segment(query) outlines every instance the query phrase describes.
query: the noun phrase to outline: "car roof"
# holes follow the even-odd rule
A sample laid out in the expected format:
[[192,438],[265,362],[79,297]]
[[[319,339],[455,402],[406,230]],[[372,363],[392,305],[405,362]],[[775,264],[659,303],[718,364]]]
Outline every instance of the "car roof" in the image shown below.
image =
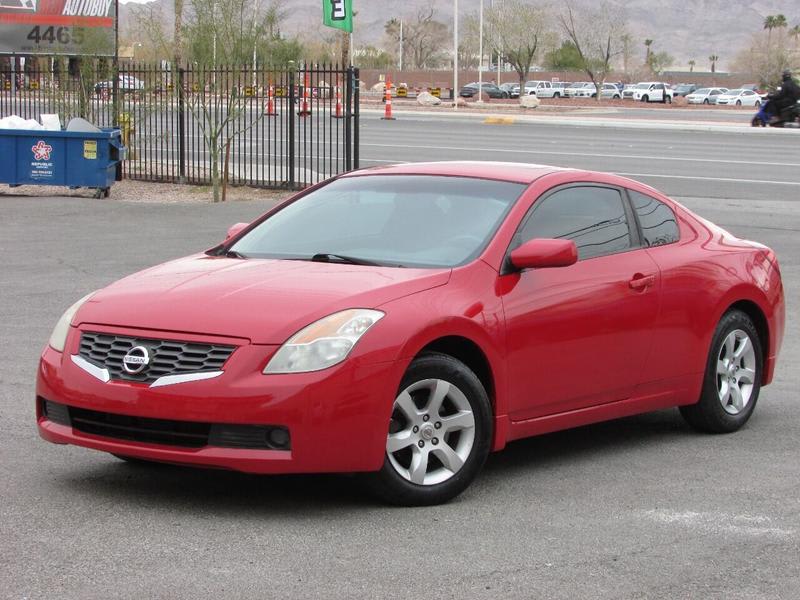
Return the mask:
[[556,172],[572,170],[553,166],[533,164],[504,162],[470,161],[450,161],[442,162],[408,163],[395,165],[379,166],[363,169],[344,175],[344,177],[349,177],[369,175],[427,175],[481,178],[528,184],[545,175]]

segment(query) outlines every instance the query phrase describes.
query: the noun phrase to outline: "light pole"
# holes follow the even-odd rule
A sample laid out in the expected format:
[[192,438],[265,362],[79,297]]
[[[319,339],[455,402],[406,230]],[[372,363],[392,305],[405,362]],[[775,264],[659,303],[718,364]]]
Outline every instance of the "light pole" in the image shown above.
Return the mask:
[[458,0],[454,0],[454,38],[453,61],[453,103],[454,109],[457,109],[458,79]]
[[399,44],[399,71],[403,71],[403,46],[404,42],[403,35],[403,20],[401,17],[400,21]]

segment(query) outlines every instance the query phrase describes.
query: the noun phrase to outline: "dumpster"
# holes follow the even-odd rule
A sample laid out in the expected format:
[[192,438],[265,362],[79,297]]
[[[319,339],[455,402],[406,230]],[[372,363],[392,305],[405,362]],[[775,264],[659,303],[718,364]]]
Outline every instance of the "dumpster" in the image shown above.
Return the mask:
[[113,183],[121,179],[122,162],[125,158],[126,149],[122,142],[121,130],[112,128],[104,128],[95,132],[79,132],[11,129],[0,130],[0,182],[14,187],[22,185],[51,185],[75,188],[84,187],[96,189],[95,197],[108,197]]

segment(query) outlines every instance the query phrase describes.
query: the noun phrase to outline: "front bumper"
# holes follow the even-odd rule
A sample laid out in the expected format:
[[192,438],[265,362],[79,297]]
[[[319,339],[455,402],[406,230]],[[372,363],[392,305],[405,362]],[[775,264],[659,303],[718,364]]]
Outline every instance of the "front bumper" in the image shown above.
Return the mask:
[[[41,437],[53,443],[77,445],[116,454],[169,463],[221,468],[253,473],[353,472],[379,470],[384,460],[386,438],[394,395],[406,366],[397,361],[365,365],[354,358],[333,367],[319,372],[287,375],[262,375],[261,370],[277,347],[245,344],[238,347],[226,364],[222,377],[153,388],[145,384],[117,381],[103,382],[75,365],[69,355],[78,351],[74,342],[63,354],[47,347],[42,354],[37,375],[37,425]],[[223,424],[278,426],[289,430],[290,448],[286,450],[215,447],[211,445],[193,448],[96,435],[50,420],[41,408],[45,400],[74,408],[139,418]]]

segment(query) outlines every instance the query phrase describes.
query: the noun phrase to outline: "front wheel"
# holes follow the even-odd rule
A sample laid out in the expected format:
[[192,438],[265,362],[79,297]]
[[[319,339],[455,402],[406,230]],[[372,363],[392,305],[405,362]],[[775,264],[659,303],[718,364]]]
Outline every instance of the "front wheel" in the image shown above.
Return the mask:
[[370,476],[367,482],[372,492],[388,503],[407,506],[419,506],[443,503],[455,497],[468,487],[482,467],[489,453],[491,438],[491,408],[487,393],[477,376],[463,363],[448,355],[430,352],[414,360],[403,378],[393,405],[388,431],[384,464],[380,471]]
[[741,100],[737,100],[735,104],[737,105],[735,106],[742,106],[742,104]]
[[732,310],[725,314],[718,324],[713,336],[700,398],[697,404],[679,407],[681,414],[692,427],[703,431],[715,433],[729,433],[738,430],[749,420],[755,408],[760,389],[763,370],[763,357],[760,339],[753,323],[748,315],[738,310]]
[[703,100],[703,103],[704,105],[708,105],[709,104],[709,100],[707,98]]
[[758,108],[762,107],[761,106],[761,101],[757,100],[755,103],[755,107]]
[[643,96],[641,100],[645,103],[649,102],[649,97],[645,95],[646,96]]

